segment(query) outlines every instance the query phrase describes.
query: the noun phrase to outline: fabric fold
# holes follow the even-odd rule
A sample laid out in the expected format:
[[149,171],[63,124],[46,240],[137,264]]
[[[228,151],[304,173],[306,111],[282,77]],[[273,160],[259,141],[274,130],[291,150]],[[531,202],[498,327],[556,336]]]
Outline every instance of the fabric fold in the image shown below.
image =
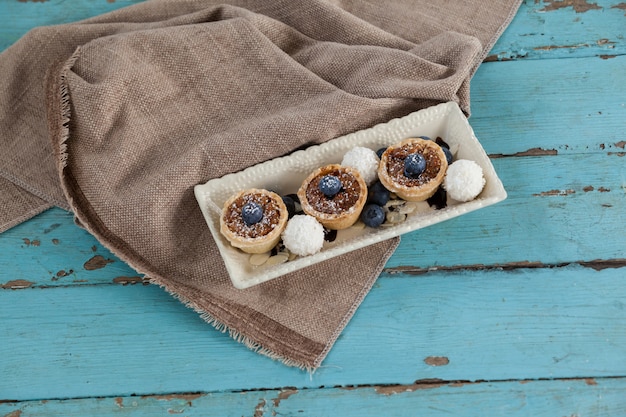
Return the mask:
[[[54,204],[72,209],[79,223],[121,259],[200,313],[208,322],[261,353],[302,368],[317,368],[394,251],[397,239],[370,246],[245,290],[234,289],[193,195],[193,186],[275,157],[398,117],[439,102],[456,101],[469,114],[469,79],[520,3],[510,0],[487,9],[481,2],[445,2],[435,6],[426,2],[390,1],[386,9],[364,1],[234,1],[224,4],[208,1],[173,2],[154,0],[81,22],[34,30],[0,56],[0,67],[12,76],[2,82],[2,123],[17,121],[1,139],[9,152],[0,157],[1,187],[12,190],[0,211],[3,224],[10,226]],[[10,179],[14,178],[45,192],[34,198]]]

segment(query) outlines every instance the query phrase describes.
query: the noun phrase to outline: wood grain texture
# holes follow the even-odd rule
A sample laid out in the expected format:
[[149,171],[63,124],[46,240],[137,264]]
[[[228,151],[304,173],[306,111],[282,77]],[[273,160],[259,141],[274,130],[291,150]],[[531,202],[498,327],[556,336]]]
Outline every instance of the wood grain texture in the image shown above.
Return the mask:
[[[239,416],[311,415],[406,415],[613,416],[626,414],[626,342],[625,311],[626,237],[623,223],[626,189],[626,61],[624,39],[626,6],[617,0],[526,0],[471,82],[472,125],[506,186],[510,198],[498,205],[407,235],[320,369],[313,376],[258,355],[207,325],[194,313],[160,289],[150,285],[83,230],[74,225],[71,215],[59,209],[50,210],[0,236],[0,416],[208,415]],[[34,26],[71,22],[142,1],[138,0],[55,0],[41,1],[0,1],[0,50],[5,49]]]
[[[11,335],[6,344],[0,345],[0,374],[12,377],[0,379],[2,398],[19,400],[74,397],[146,395],[173,392],[205,392],[293,386],[303,388],[373,384],[410,384],[417,380],[517,380],[547,378],[612,377],[626,374],[625,287],[622,282],[623,270],[610,268],[598,271],[580,266],[554,268],[476,271],[433,272],[418,276],[399,274],[381,276],[319,370],[311,375],[258,355],[202,322],[196,314],[155,286],[73,286],[0,292],[0,334]],[[432,366],[431,357],[447,358],[447,365]]]

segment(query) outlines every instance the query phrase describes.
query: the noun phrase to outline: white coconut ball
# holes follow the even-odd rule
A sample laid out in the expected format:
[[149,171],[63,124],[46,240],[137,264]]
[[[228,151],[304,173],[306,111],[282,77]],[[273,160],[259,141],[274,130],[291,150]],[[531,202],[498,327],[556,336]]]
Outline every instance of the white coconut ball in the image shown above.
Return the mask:
[[462,202],[466,202],[472,200],[478,196],[482,190],[485,184],[482,168],[476,162],[469,160],[459,159],[449,165],[444,179],[443,186],[450,198]]
[[294,215],[288,222],[282,234],[282,241],[286,248],[292,253],[302,256],[312,255],[320,251],[324,242],[324,227],[315,218],[309,215]]
[[364,147],[358,147],[358,146],[349,150],[344,156],[341,165],[356,169],[360,173],[367,185],[373,184],[378,178],[377,172],[380,160],[374,150]]

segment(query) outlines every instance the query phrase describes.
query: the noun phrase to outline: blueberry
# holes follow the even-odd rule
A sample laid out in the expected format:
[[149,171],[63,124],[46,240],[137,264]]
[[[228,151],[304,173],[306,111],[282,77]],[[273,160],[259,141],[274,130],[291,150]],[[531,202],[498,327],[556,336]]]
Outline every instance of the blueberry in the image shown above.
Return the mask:
[[428,204],[438,210],[445,208],[447,205],[447,193],[443,187],[439,187],[433,196],[427,199]]
[[288,197],[291,198],[294,202],[299,204],[300,202],[299,197],[294,193],[290,194],[288,194],[284,197]]
[[337,235],[337,230],[324,228],[324,240],[328,242],[332,242],[336,239]]
[[321,178],[318,185],[320,190],[326,197],[330,198],[334,197],[338,193],[339,193],[342,187],[342,183],[338,177],[331,175],[326,175]]
[[423,155],[419,153],[413,153],[408,155],[405,159],[404,164],[404,175],[409,178],[416,179],[426,168],[426,161]]
[[446,157],[447,163],[450,164],[452,163],[453,157],[449,149],[443,146],[441,147]]
[[435,141],[436,143],[442,147],[447,148],[449,149],[450,147],[441,137],[437,137]]
[[289,195],[281,196],[281,197],[287,209],[288,213],[288,217],[289,219],[295,215],[296,213],[296,207],[294,199]]
[[384,186],[380,181],[375,181],[370,187],[368,191],[368,202],[383,206],[389,201],[390,196],[390,192]]
[[385,147],[378,149],[376,152],[377,156],[380,158],[382,158],[382,154],[387,150],[387,147]]
[[242,218],[244,222],[247,226],[250,226],[259,222],[260,222],[263,217],[263,209],[259,203],[253,202],[246,202],[242,208]]
[[378,227],[384,222],[385,218],[385,213],[383,207],[376,204],[367,204],[363,209],[360,216],[361,221],[367,226],[374,228]]

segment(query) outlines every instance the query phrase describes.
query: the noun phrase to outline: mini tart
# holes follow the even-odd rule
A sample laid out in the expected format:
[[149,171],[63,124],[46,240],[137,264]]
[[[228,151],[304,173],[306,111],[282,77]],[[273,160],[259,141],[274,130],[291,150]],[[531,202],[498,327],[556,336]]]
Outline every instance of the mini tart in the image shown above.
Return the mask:
[[[336,164],[331,164],[317,169],[306,178],[297,192],[303,211],[307,214],[315,218],[324,226],[329,229],[338,230],[350,227],[357,221],[367,198],[367,186],[362,176],[356,169]],[[332,198],[326,197],[319,189],[319,180],[327,175],[333,175],[339,178],[342,184],[342,190]]]
[[[230,197],[224,204],[220,218],[220,230],[224,237],[235,247],[247,253],[263,253],[269,251],[278,244],[288,219],[288,211],[282,199],[278,194],[262,189],[246,189]],[[257,223],[248,226],[242,219],[242,207],[248,202],[257,202],[263,209],[263,218]]]
[[[378,170],[379,180],[386,188],[402,199],[408,201],[423,201],[431,197],[437,190],[444,179],[448,164],[444,152],[438,144],[433,141],[416,138],[408,138],[396,145],[390,146],[382,155]],[[413,153],[419,153],[423,155],[426,161],[426,169],[415,180],[404,175],[404,161],[408,155]]]

